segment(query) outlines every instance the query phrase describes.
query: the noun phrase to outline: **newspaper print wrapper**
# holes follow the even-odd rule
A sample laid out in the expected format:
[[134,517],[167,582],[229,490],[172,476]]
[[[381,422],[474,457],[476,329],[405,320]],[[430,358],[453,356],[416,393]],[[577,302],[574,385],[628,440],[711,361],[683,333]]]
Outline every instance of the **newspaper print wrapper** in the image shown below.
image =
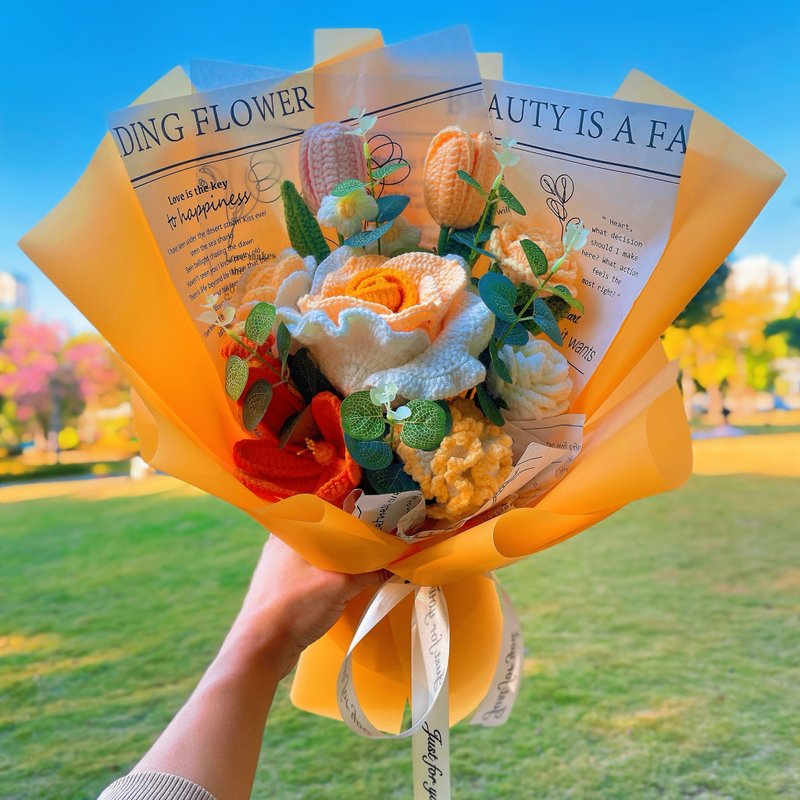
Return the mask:
[[[561,479],[527,508],[516,508],[453,533],[410,544],[310,495],[299,495],[269,506],[234,479],[230,447],[241,431],[220,385],[219,367],[194,321],[194,310],[164,257],[111,136],[106,135],[87,168],[67,197],[20,242],[23,249],[108,340],[126,366],[134,390],[133,401],[143,457],[156,467],[237,506],[321,568],[357,573],[384,567],[418,585],[443,585],[451,620],[449,713],[451,724],[469,715],[483,698],[493,678],[501,640],[502,616],[495,583],[486,575],[585,530],[633,500],[675,488],[685,481],[691,469],[690,440],[672,365],[668,364],[657,338],[739,240],[784,176],[774,163],[716,120],[696,108],[671,230],[657,265],[570,412],[584,415],[582,450]],[[410,599],[399,604],[354,653],[353,672],[362,706],[376,725],[387,731],[399,731],[410,685]],[[291,691],[296,706],[338,719],[336,676],[370,594],[357,597],[331,631],[303,653]],[[691,108],[690,104],[642,74],[632,72],[617,94],[627,100]],[[138,99],[141,104],[189,95],[193,89],[183,70],[173,70]]]

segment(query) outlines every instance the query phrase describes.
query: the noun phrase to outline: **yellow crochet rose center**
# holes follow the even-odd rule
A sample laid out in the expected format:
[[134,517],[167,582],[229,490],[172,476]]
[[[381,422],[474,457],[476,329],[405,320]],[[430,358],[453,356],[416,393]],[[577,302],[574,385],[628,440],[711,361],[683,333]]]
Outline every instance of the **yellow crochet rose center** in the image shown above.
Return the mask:
[[372,267],[364,270],[354,275],[348,282],[343,292],[347,296],[382,305],[395,313],[415,305],[419,302],[419,296],[414,282],[409,275],[395,269],[379,267]]
[[436,501],[428,505],[428,515],[434,519],[458,520],[477,512],[494,494],[512,471],[512,438],[486,419],[470,400],[456,399],[451,403],[452,429],[435,452],[431,453],[413,449],[400,443],[396,449],[404,463],[404,470],[418,483],[425,499]]

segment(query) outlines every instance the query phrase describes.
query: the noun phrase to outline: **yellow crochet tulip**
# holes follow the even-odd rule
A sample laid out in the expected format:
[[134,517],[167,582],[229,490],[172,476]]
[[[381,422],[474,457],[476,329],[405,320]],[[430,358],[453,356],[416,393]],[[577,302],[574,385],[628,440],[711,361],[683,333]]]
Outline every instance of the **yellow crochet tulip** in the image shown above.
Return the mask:
[[459,178],[456,171],[461,170],[471,175],[488,193],[499,166],[492,156],[492,138],[487,132],[470,133],[456,126],[450,126],[439,132],[431,142],[426,156],[423,179],[425,203],[431,216],[440,226],[458,229],[467,228],[477,223],[484,209],[485,200],[476,189]]
[[450,403],[453,423],[451,433],[445,437],[437,450],[433,452],[420,451],[400,443],[396,449],[404,464],[404,470],[418,483],[425,498],[436,501],[427,506],[428,516],[435,519],[458,520],[475,513],[491,498],[512,471],[512,438],[486,419],[471,401],[459,398]]

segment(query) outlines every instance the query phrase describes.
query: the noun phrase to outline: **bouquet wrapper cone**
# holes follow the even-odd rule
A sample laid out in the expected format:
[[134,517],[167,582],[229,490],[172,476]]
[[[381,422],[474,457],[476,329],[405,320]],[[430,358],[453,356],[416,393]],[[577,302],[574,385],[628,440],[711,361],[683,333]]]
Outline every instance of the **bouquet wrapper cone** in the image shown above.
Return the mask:
[[[654,274],[574,409],[586,414],[584,449],[569,474],[532,507],[513,510],[427,546],[411,546],[366,524],[313,496],[301,495],[270,505],[254,496],[235,479],[231,448],[241,431],[215,365],[175,289],[110,136],[104,138],[84,174],[63,201],[21,240],[20,246],[107,339],[125,366],[133,389],[133,405],[143,457],[155,467],[239,507],[313,563],[329,570],[358,573],[384,567],[419,585],[444,585],[451,620],[450,719],[453,724],[471,712],[488,689],[498,656],[502,619],[495,584],[487,574],[587,529],[630,501],[681,486],[691,472],[690,438],[672,365],[668,364],[657,338],[734,246],[783,178],[781,170],[760,152],[703,112],[696,111],[670,241]],[[383,730],[398,731],[410,692],[410,600],[396,607],[355,652],[354,674],[364,712]],[[300,708],[337,719],[336,674],[370,594],[357,597],[332,630],[302,654],[291,697]],[[625,99],[681,105],[686,102],[640,73],[632,73],[618,92]],[[139,99],[139,103],[191,92],[186,75],[176,68]]]

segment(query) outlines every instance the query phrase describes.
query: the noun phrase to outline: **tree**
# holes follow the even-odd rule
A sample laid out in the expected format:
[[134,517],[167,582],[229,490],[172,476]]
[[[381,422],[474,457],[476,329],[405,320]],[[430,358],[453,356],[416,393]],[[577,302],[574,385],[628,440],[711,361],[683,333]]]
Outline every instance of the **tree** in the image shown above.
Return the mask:
[[[707,393],[709,421],[718,424],[723,421],[724,392],[728,391],[741,400],[755,388],[768,388],[774,373],[767,367],[775,358],[783,354],[784,347],[780,337],[764,335],[764,320],[773,317],[777,310],[775,287],[766,282],[760,286],[752,286],[740,291],[733,291],[729,286],[722,298],[713,307],[706,306],[707,322],[674,327],[665,332],[664,344],[669,357],[678,359],[681,370],[681,381],[687,413],[691,418],[695,384],[699,384]],[[699,304],[691,313],[696,319],[701,315]]]
[[0,345],[0,397],[4,398],[7,417],[13,415],[20,431],[32,432],[50,440],[53,448],[57,449],[57,434],[64,426],[75,423],[88,404],[99,406],[119,403],[121,398],[121,376],[112,363],[107,345],[97,335],[84,335],[70,340],[64,327],[57,323],[40,321],[24,312],[15,312],[7,329],[5,338]]
[[689,328],[695,325],[707,323],[713,319],[715,310],[725,294],[725,286],[730,273],[730,266],[724,261],[709,278],[674,321],[673,326],[681,328]]

